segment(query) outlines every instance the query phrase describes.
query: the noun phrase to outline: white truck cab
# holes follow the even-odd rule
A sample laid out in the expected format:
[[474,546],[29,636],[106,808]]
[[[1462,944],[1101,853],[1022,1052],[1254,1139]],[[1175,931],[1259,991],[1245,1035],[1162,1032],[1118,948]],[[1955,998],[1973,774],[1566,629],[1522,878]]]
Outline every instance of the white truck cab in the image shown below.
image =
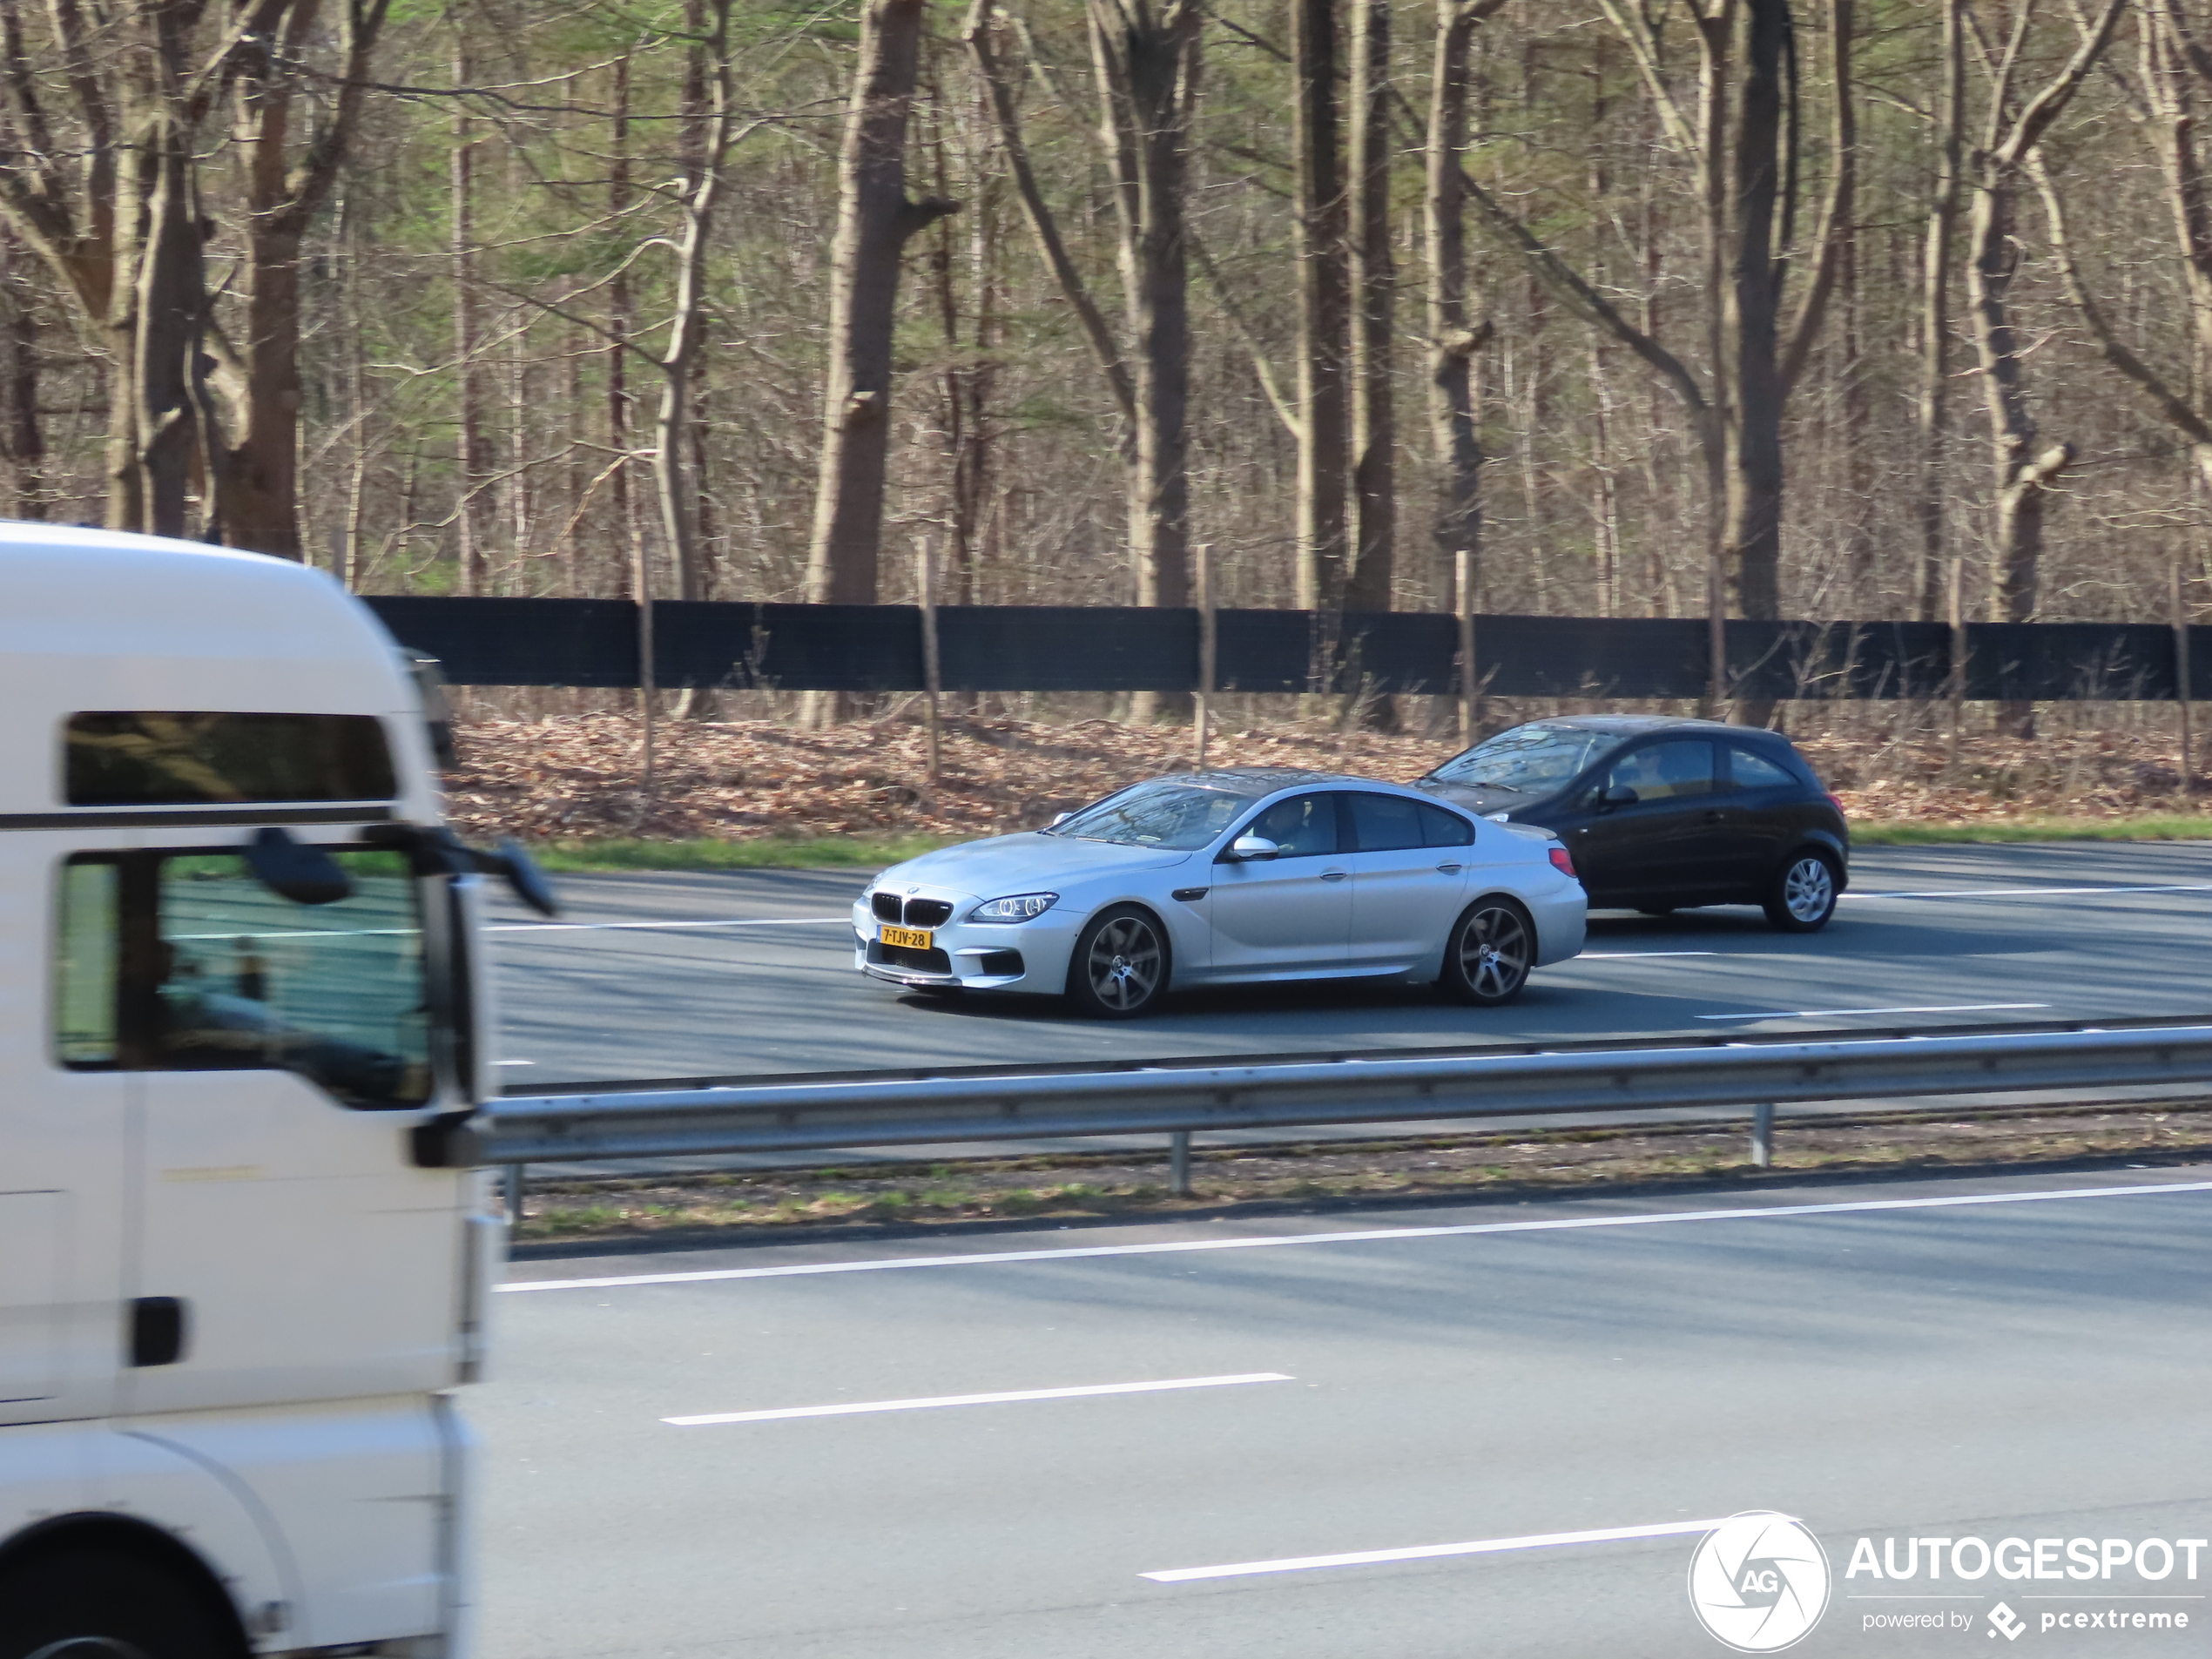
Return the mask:
[[482,1295],[501,1237],[465,1123],[484,1090],[484,987],[469,971],[478,873],[502,860],[465,850],[444,827],[423,708],[407,661],[370,613],[327,576],[287,562],[97,530],[0,523],[0,1658],[240,1659],[249,1653],[458,1656],[464,1649],[467,1438],[449,1392],[475,1375]]

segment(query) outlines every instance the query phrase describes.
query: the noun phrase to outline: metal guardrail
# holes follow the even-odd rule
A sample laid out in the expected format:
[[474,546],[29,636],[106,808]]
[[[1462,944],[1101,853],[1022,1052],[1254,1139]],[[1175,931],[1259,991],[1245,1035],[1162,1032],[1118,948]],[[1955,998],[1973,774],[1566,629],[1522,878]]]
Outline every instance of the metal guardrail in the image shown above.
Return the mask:
[[475,1123],[481,1162],[515,1164],[1142,1133],[1196,1132],[1705,1107],[1745,1111],[1770,1135],[1775,1107],[1811,1102],[2086,1089],[2120,1090],[2212,1080],[2212,1023],[2196,1021],[1943,1028],[1811,1039],[1757,1037],[1693,1043],[1589,1043],[1501,1052],[1376,1051],[1305,1060],[1170,1061],[1105,1069],[977,1068],[930,1076],[745,1080],[504,1097]]

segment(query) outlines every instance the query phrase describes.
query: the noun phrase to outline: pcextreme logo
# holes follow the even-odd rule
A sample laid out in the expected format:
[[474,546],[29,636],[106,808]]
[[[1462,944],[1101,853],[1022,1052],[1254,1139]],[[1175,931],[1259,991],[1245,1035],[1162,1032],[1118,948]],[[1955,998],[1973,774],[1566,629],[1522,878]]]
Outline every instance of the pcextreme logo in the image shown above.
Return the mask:
[[1829,1602],[1831,1571],[1818,1539],[1797,1520],[1774,1512],[1753,1511],[1732,1516],[1702,1539],[1689,1564],[1689,1593],[1693,1610],[1708,1632],[1729,1648],[1743,1653],[1772,1654],[1794,1645],[1816,1628]]

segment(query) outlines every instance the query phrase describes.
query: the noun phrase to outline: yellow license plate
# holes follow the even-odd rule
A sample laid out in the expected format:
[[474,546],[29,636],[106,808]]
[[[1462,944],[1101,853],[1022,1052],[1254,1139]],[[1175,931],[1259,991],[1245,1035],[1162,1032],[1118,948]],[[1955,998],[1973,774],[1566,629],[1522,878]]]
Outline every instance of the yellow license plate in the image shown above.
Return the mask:
[[933,933],[928,930],[907,928],[885,925],[880,927],[880,941],[887,946],[922,950],[931,949],[933,942]]

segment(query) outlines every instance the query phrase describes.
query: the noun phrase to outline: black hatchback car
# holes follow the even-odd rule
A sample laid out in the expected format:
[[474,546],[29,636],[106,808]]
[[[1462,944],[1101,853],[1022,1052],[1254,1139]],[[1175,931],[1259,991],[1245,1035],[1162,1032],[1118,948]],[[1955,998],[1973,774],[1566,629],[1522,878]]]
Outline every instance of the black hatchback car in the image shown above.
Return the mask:
[[1656,916],[1686,906],[1759,903],[1774,926],[1789,932],[1812,932],[1826,924],[1848,880],[1849,833],[1841,808],[1787,738],[1767,730],[1681,718],[1584,717],[1527,723],[1484,740],[1416,780],[1416,785],[1495,819],[1551,829],[1567,846],[1593,908],[1635,908]]

